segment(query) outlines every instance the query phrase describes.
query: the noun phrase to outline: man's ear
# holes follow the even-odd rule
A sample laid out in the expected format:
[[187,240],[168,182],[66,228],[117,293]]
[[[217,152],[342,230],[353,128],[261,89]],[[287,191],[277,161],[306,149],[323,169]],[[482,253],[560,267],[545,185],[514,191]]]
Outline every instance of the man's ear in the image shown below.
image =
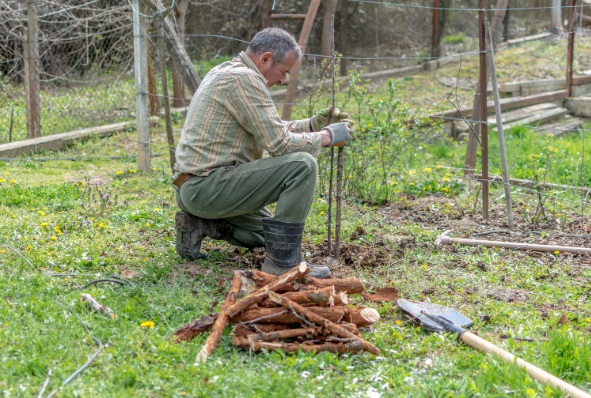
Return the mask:
[[270,52],[265,52],[262,56],[261,61],[262,59],[262,64],[266,64],[264,65],[270,64],[268,65],[272,64],[273,60],[273,54]]

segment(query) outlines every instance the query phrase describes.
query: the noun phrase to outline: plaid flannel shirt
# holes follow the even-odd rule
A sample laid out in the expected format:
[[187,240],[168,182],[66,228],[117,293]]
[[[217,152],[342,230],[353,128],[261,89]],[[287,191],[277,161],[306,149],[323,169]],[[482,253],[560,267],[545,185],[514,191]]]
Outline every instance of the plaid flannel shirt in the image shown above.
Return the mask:
[[188,173],[204,177],[217,168],[261,159],[265,149],[271,156],[278,156],[293,152],[304,151],[317,156],[323,151],[321,134],[311,131],[310,119],[297,120],[289,122],[281,120],[266,85],[267,81],[246,53],[242,52],[235,58],[212,69],[203,79],[189,106],[185,123],[176,151],[173,181],[181,174]]

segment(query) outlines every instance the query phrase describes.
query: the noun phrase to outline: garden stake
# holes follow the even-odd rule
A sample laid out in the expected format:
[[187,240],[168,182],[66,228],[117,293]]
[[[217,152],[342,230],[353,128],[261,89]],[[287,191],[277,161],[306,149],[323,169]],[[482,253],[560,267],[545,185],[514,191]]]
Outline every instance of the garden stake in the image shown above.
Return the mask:
[[485,7],[484,0],[478,0],[479,43],[480,59],[480,75],[479,79],[480,83],[480,116],[481,122],[482,170],[482,197],[483,203],[482,216],[484,221],[487,222],[489,217],[488,212],[489,191],[488,180],[488,136],[487,113],[487,70],[486,55],[485,32],[485,14],[484,9]]
[[[330,168],[329,185],[328,215],[328,236],[327,249],[328,257],[331,257],[332,251],[332,194],[333,180],[334,158],[334,146],[331,146]],[[332,60],[333,90],[332,95],[332,106],[329,121],[330,125],[333,121],[333,117],[335,101],[334,96],[334,29],[334,14],[331,19],[332,31],[333,29],[332,44],[333,53]]]
[[585,138],[585,130],[583,130],[582,135],[582,148],[581,157],[582,155],[581,164],[580,180],[581,192],[581,215],[582,219],[584,217],[585,197],[582,187],[583,187],[583,182],[584,160]]
[[[338,146],[337,167],[337,176],[336,199],[335,242],[335,251],[334,258],[336,259],[340,258],[340,243],[341,227],[342,205],[342,191],[343,179],[344,157],[344,146]],[[334,120],[336,87],[335,82],[335,55],[334,22],[334,17],[333,15],[332,20],[333,35],[332,36],[332,107],[333,113],[330,118]]]
[[397,303],[399,307],[421,323],[423,328],[428,331],[435,332],[445,332],[453,334],[457,334],[457,338],[472,347],[482,352],[490,354],[500,359],[508,364],[514,364],[523,369],[534,379],[552,387],[559,389],[572,398],[591,398],[591,395],[581,390],[545,371],[508,352],[472,333],[465,330],[465,328],[469,328],[474,325],[473,321],[462,314],[451,308],[436,304],[410,301],[410,300],[398,299]]
[[160,69],[163,100],[164,106],[164,112],[167,136],[169,147],[169,153],[171,169],[174,173],[175,158],[174,139],[170,109],[170,103],[169,103],[166,68],[165,51],[164,38],[165,34],[163,25],[164,23],[164,19],[171,9],[170,9],[165,13],[157,13],[159,14],[156,18],[157,31],[159,36],[157,41],[158,47]]
[[503,130],[503,124],[497,80],[494,53],[493,37],[491,29],[490,22],[486,23],[488,38],[488,45],[491,73],[492,89],[494,97],[496,119],[497,123],[497,129],[500,151],[502,170],[503,168],[503,176],[505,197],[506,213],[507,213],[508,225],[510,229],[514,228],[511,194],[511,189],[509,183],[509,178],[504,135]]

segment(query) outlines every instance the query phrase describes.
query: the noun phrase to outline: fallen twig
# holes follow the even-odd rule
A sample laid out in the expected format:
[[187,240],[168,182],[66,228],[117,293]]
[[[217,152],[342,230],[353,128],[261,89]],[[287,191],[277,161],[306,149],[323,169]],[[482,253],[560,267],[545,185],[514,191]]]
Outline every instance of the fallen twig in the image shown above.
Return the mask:
[[81,301],[88,305],[91,309],[109,318],[114,318],[116,317],[112,310],[108,307],[102,305],[95,300],[90,294],[82,293],[81,296]]
[[38,398],[42,398],[45,390],[49,383],[50,378],[52,374],[52,369],[48,367],[48,372],[47,377],[43,384],[41,389],[38,395]]

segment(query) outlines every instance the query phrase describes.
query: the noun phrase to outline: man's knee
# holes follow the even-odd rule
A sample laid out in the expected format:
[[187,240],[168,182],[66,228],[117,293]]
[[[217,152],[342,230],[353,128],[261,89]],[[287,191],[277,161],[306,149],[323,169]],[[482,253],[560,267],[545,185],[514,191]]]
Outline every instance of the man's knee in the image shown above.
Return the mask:
[[318,172],[318,165],[316,159],[310,154],[306,152],[296,152],[289,155],[290,161],[295,162],[300,162],[302,166],[307,170],[309,175],[317,176]]

